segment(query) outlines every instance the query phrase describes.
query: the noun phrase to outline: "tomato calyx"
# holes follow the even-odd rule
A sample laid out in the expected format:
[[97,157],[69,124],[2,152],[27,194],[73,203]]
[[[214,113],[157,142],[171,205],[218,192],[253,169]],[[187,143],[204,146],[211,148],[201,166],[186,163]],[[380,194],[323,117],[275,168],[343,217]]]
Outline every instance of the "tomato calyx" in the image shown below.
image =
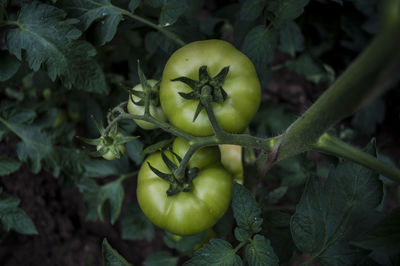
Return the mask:
[[77,136],[80,140],[87,144],[96,146],[96,151],[87,151],[91,156],[98,157],[102,157],[108,160],[119,158],[125,153],[125,144],[128,142],[138,138],[137,136],[125,136],[118,131],[117,123],[113,124],[109,131],[105,129],[101,122],[97,121],[94,117],[92,117],[100,134],[100,137],[93,139]]
[[194,90],[188,93],[179,92],[179,95],[185,99],[190,100],[199,100],[199,102],[193,119],[193,123],[195,121],[201,111],[201,110],[205,108],[204,100],[208,100],[214,102],[221,103],[225,101],[228,95],[222,86],[226,78],[229,71],[229,66],[224,67],[216,76],[212,77],[208,74],[207,67],[204,65],[199,68],[199,81],[194,80],[184,76],[173,79],[170,81],[179,81],[184,83]]
[[[162,159],[165,164],[171,173],[164,173],[154,167],[148,162],[147,163],[150,168],[155,174],[169,183],[170,185],[166,193],[169,197],[170,196],[174,195],[180,192],[187,192],[191,191],[193,186],[192,183],[193,179],[197,176],[200,170],[196,167],[186,169],[185,173],[183,177],[179,177],[174,174],[178,168],[178,166],[168,158],[165,152],[161,152]],[[173,155],[178,161],[179,163],[182,161],[181,157],[172,151],[170,151]]]
[[[159,96],[159,92],[160,82],[158,82],[153,86],[151,86],[146,79],[143,83],[141,82],[144,91],[140,91],[131,89],[129,91],[129,97],[132,102],[136,105],[141,106],[145,106],[145,101],[147,93],[148,94],[150,94],[149,100],[151,105],[156,106],[160,106]],[[133,95],[140,99],[136,100],[132,97]]]

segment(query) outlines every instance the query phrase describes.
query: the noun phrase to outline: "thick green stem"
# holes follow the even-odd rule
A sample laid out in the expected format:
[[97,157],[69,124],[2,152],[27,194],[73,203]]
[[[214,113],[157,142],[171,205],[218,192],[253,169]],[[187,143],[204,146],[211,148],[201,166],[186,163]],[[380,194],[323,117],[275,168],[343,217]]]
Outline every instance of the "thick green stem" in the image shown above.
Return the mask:
[[327,134],[323,134],[316,143],[312,145],[313,149],[321,152],[326,153],[344,158],[355,162],[366,167],[391,179],[396,182],[400,183],[400,169],[395,168],[371,155],[356,148],[338,139]]
[[211,101],[211,89],[209,86],[205,86],[207,87],[203,88],[200,100],[206,111],[215,135],[217,138],[221,138],[224,134],[225,133],[220,126],[216,118],[212,108]]
[[190,146],[188,151],[187,151],[175,172],[174,175],[176,178],[181,179],[184,177],[185,171],[185,170],[190,159],[193,155],[200,147],[196,145],[191,145],[193,146]]
[[387,12],[384,13],[384,21],[381,32],[375,37],[371,43],[365,50],[356,60],[305,113],[292,124],[288,129],[285,137],[280,148],[278,160],[286,158],[308,150],[316,143],[319,137],[330,127],[342,119],[352,114],[371,100],[381,94],[393,81],[398,79],[398,70],[400,67],[400,51],[399,47],[400,39],[400,0],[388,1]]

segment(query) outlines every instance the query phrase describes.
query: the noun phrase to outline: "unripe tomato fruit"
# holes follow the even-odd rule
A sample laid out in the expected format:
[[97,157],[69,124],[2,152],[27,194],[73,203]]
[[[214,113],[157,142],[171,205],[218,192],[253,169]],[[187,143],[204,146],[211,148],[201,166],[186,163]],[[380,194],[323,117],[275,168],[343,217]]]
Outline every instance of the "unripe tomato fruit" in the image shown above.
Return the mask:
[[209,136],[214,134],[206,112],[204,108],[193,123],[193,119],[198,105],[199,100],[187,99],[183,98],[179,93],[189,93],[193,91],[191,87],[180,81],[173,80],[180,77],[186,77],[199,82],[199,68],[202,66],[207,66],[207,71],[210,77],[214,77],[225,67],[230,67],[222,86],[227,95],[226,100],[220,103],[216,102],[212,102],[212,107],[217,120],[223,130],[233,133],[240,133],[247,127],[260,105],[261,97],[260,83],[254,66],[250,59],[228,42],[220,40],[207,40],[205,41],[198,41],[187,44],[173,53],[167,62],[163,72],[160,88],[160,99],[161,105],[169,121],[176,127],[186,132],[196,136]]
[[[169,183],[155,174],[151,169],[148,164],[164,173],[170,173],[170,171],[162,159],[161,153],[157,152],[149,156],[144,162],[141,167],[138,175],[137,196],[138,202],[145,215],[156,225],[174,234],[181,235],[190,235],[199,233],[204,231],[211,227],[220,219],[227,209],[230,203],[233,181],[231,176],[219,162],[220,158],[219,152],[217,147],[207,147],[199,150],[193,155],[188,164],[188,168],[197,167],[201,170],[193,181],[191,190],[187,192],[180,192],[169,197],[166,193],[170,185]],[[178,138],[174,141],[172,150],[182,158],[187,151],[189,147],[188,143],[182,139]],[[170,152],[166,150],[165,154],[171,161],[178,162],[175,156]]]
[[[150,103],[149,110],[151,115],[158,120],[163,122],[167,120],[163,110],[162,110],[161,106],[154,106],[154,105]],[[145,106],[138,105],[133,102],[131,98],[130,97],[128,103],[127,107],[128,111],[130,114],[139,115],[143,115],[145,111]],[[134,119],[135,123],[140,127],[145,130],[149,130],[157,128],[158,127],[154,124],[150,123],[146,121]],[[136,85],[132,90],[139,91],[143,91],[143,86],[140,84]],[[150,86],[154,86],[157,82],[156,80],[149,79],[151,80],[147,80],[147,81]],[[140,98],[134,95],[132,95],[133,100],[139,102]]]

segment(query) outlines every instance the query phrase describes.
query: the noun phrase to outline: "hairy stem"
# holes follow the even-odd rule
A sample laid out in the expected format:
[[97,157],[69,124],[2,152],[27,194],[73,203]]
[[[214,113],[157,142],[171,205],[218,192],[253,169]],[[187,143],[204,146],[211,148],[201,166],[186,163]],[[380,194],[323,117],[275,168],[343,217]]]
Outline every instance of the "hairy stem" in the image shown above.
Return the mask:
[[279,160],[292,156],[305,151],[309,150],[312,146],[327,129],[342,119],[352,114],[373,99],[385,91],[398,77],[397,72],[400,67],[400,51],[398,47],[400,39],[400,5],[398,0],[386,1],[393,6],[387,7],[391,18],[387,18],[388,12],[383,14],[384,20],[383,26],[381,31],[359,57],[355,61],[306,112],[291,125],[288,129],[285,137],[280,148]]
[[311,146],[315,150],[344,158],[350,160],[366,167],[389,178],[398,183],[400,183],[400,169],[395,168],[371,155],[356,148],[338,139],[327,134],[323,134],[316,143]]
[[129,17],[146,25],[160,32],[170,39],[174,41],[176,43],[181,46],[184,46],[186,43],[179,38],[178,36],[171,32],[165,29],[163,26],[157,25],[146,19],[132,13],[124,9],[114,6],[115,9],[117,9],[123,14]]

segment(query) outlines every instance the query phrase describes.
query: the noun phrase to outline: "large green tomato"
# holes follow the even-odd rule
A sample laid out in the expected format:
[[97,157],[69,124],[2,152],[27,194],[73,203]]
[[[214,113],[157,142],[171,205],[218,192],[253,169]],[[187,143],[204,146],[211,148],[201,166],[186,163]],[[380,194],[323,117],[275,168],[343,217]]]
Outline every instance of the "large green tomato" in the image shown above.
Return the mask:
[[[200,171],[193,181],[191,190],[187,192],[182,192],[169,196],[166,193],[169,187],[169,183],[155,174],[151,169],[148,164],[164,173],[171,173],[163,161],[160,151],[149,156],[142,165],[138,175],[137,198],[140,206],[146,216],[156,225],[174,234],[181,235],[187,235],[196,234],[204,231],[213,226],[221,217],[227,209],[230,203],[233,182],[231,176],[222,166],[219,162],[220,157],[219,152],[217,147],[207,147],[198,151],[193,155],[188,164],[188,168],[198,167]],[[182,139],[178,138],[173,142],[173,151],[182,158],[189,148],[188,143]],[[170,152],[166,151],[165,153],[170,160],[178,163],[176,157]]]
[[186,132],[196,136],[208,136],[213,134],[212,128],[205,110],[201,111],[195,121],[193,122],[194,115],[198,105],[199,100],[187,99],[183,98],[179,93],[190,93],[193,89],[185,83],[180,81],[173,80],[180,77],[186,77],[199,82],[199,67],[206,66],[209,77],[214,77],[225,67],[230,67],[222,86],[228,97],[222,102],[213,102],[212,107],[217,120],[222,128],[228,132],[237,133],[241,132],[246,128],[256,112],[260,104],[261,94],[260,84],[253,64],[249,58],[229,43],[221,40],[207,40],[205,41],[199,41],[188,44],[174,52],[167,62],[163,72],[160,88],[160,97],[161,105],[167,117],[172,124],[178,128]]
[[[167,120],[167,119],[161,107],[162,106],[154,106],[154,105],[150,103],[149,110],[151,115],[158,120],[163,122]],[[127,108],[129,113],[131,114],[138,115],[143,115],[145,110],[145,106],[134,104],[131,98],[130,98],[128,102]],[[158,127],[154,124],[150,123],[146,121],[134,119],[135,123],[140,127],[146,130],[150,130]],[[137,84],[132,90],[140,91],[143,91],[143,88],[141,84]],[[147,80],[148,84],[153,87],[158,82],[155,80],[149,79],[151,80]],[[134,95],[132,95],[133,100],[136,101],[140,101],[140,98]]]

